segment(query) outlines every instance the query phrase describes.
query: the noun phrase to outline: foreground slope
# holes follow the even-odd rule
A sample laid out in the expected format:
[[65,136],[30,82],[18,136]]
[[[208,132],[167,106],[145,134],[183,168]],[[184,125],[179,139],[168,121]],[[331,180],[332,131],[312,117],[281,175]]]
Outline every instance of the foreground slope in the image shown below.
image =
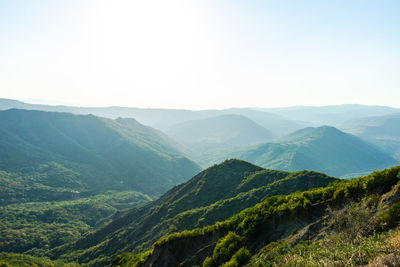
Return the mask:
[[[324,262],[329,266],[346,265],[366,265],[370,263],[379,266],[379,262],[384,263],[383,258],[398,257],[398,247],[387,245],[388,250],[383,250],[378,246],[384,244],[386,237],[396,243],[396,233],[386,231],[397,226],[400,218],[400,166],[389,169],[375,172],[367,176],[351,180],[340,180],[325,187],[303,192],[298,192],[285,196],[270,197],[253,207],[246,209],[227,220],[213,225],[172,234],[157,241],[149,251],[140,255],[130,254],[122,254],[115,259],[114,265],[127,266],[241,266],[247,263],[251,266],[317,266]],[[340,238],[346,238],[344,243]],[[321,250],[320,244],[325,244]]]
[[269,196],[281,194],[286,194],[300,190],[324,186],[336,180],[321,173],[307,171],[292,173],[280,171],[267,170],[243,161],[235,160],[229,160],[217,165],[213,166],[200,173],[187,182],[173,188],[158,200],[141,208],[136,208],[121,214],[116,215],[109,224],[74,243],[54,249],[50,254],[51,258],[77,259],[81,262],[89,262],[94,265],[101,265],[110,260],[112,256],[123,251],[142,251],[150,248],[152,243],[161,237],[172,232],[192,229],[203,226],[213,224],[217,221],[224,220],[246,208],[256,204]]
[[274,143],[268,143],[234,153],[230,155],[239,158],[267,168],[278,169],[290,171],[294,171],[306,169],[320,171],[335,176],[348,176],[353,177],[359,174],[364,174],[374,170],[380,169],[396,165],[397,161],[389,155],[376,147],[352,135],[344,133],[333,127],[324,126],[315,128],[310,127],[298,131]]
[[200,169],[195,163],[182,156],[178,150],[173,147],[174,142],[161,133],[140,124],[132,119],[119,119],[113,120],[101,118],[90,115],[83,116],[64,113],[18,110],[0,111],[0,171],[0,180],[3,188],[0,192],[1,199],[9,203],[21,201],[35,201],[64,200],[82,196],[91,195],[111,189],[118,190],[134,190],[151,195],[160,195],[173,185],[184,181],[197,173]]

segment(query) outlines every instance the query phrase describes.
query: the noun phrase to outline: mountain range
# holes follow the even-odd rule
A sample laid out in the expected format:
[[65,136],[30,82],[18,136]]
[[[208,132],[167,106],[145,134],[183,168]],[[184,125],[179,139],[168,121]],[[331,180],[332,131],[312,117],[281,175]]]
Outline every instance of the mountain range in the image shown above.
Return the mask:
[[[318,265],[357,265],[385,266],[387,261],[393,265],[400,254],[395,245],[400,233],[397,229],[399,219],[399,167],[391,167],[398,164],[398,110],[386,107],[351,105],[323,107],[300,107],[277,109],[252,109],[248,108],[198,111],[112,107],[96,108],[36,105],[0,98],[0,157],[0,265],[27,266],[36,264],[40,266],[105,266],[247,266]],[[363,175],[367,176],[346,180],[333,177],[350,178]],[[325,123],[339,127],[319,126]],[[392,169],[369,172],[388,167]]]
[[90,114],[102,117],[114,119],[119,117],[126,118],[134,118],[139,122],[145,125],[164,131],[169,130],[172,126],[186,122],[214,117],[218,116],[231,114],[244,116],[252,120],[276,135],[281,136],[310,125],[306,122],[294,121],[273,113],[269,112],[260,111],[248,108],[236,108],[220,110],[205,110],[197,111],[178,109],[151,109],[141,108],[119,107],[115,106],[111,107],[82,107],[51,105],[42,105],[25,103],[21,101],[9,99],[0,99],[0,110],[4,110],[14,108],[18,109],[35,110],[58,112],[66,112],[76,114]]

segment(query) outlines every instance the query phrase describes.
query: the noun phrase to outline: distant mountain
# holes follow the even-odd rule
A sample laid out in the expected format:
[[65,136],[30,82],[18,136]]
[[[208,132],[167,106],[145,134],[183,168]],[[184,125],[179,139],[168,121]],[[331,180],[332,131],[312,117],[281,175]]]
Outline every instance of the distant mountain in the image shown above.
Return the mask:
[[277,169],[291,171],[305,170],[303,169],[320,171],[338,177],[352,177],[370,172],[370,171],[392,166],[398,164],[396,160],[386,153],[380,150],[374,146],[352,135],[344,133],[333,127],[323,126],[315,128],[311,127],[300,130],[276,142],[264,144],[230,154],[229,156],[239,158],[267,168]]
[[188,148],[191,152],[192,158],[204,166],[207,166],[213,163],[213,156],[223,151],[230,150],[243,146],[258,144],[273,139],[273,134],[261,126],[242,115],[222,115],[220,116],[186,122],[171,127],[166,133],[174,139]]
[[231,108],[227,109],[221,110],[222,113],[229,114],[233,114],[245,116],[260,125],[267,129],[275,135],[279,137],[289,134],[295,131],[309,126],[313,126],[313,123],[307,122],[305,121],[291,120],[283,116],[279,115],[275,113],[257,110],[249,108]]
[[120,117],[129,118],[133,118],[144,124],[164,131],[177,124],[190,121],[232,114],[245,116],[252,120],[279,136],[285,135],[294,131],[311,125],[306,122],[292,121],[274,113],[259,111],[248,108],[236,108],[220,110],[207,110],[197,111],[178,109],[153,109],[139,108],[119,107],[115,106],[111,107],[80,107],[57,105],[42,105],[25,103],[21,101],[6,99],[0,99],[0,110],[4,110],[13,108],[35,110],[62,112],[68,112],[76,114],[92,114],[98,116],[114,119]]
[[0,196],[4,199],[13,199],[17,201],[22,198],[28,201],[70,199],[81,196],[96,194],[110,189],[119,190],[135,190],[153,196],[159,196],[172,186],[184,181],[200,171],[199,166],[186,158],[174,146],[174,142],[162,133],[139,123],[133,119],[118,119],[114,120],[96,117],[92,115],[76,115],[65,113],[19,110],[12,109],[0,112],[0,171],[1,185]]
[[390,115],[370,117],[362,118],[354,120],[350,120],[342,124],[341,127],[344,131],[351,133],[360,137],[378,146],[395,157],[395,158],[400,160],[400,113]]
[[311,123],[318,124],[315,126],[329,125],[338,127],[347,120],[373,116],[379,116],[388,115],[393,113],[400,112],[400,109],[383,106],[372,106],[352,104],[346,104],[344,105],[320,106],[302,106],[282,108],[270,108],[260,109],[258,110],[274,113],[285,117],[291,120],[305,121]]
[[185,183],[174,187],[158,200],[151,203],[141,208],[137,208],[116,215],[109,224],[74,243],[54,249],[51,253],[52,258],[62,257],[68,259],[74,259],[78,257],[80,262],[90,262],[94,265],[105,265],[104,260],[119,252],[136,250],[141,251],[149,249],[152,243],[164,235],[177,231],[187,230],[212,224],[218,221],[227,219],[236,213],[261,201],[268,196],[286,194],[296,191],[325,186],[337,180],[324,174],[310,171],[306,171],[291,173],[280,171],[267,170],[243,161],[235,160],[229,160],[213,166],[200,173]]
[[188,110],[166,109],[147,109],[123,107],[114,106],[110,107],[82,107],[59,105],[51,105],[31,104],[16,100],[6,99],[0,99],[0,110],[12,109],[12,108],[32,110],[36,110],[56,112],[66,112],[75,114],[86,115],[90,114],[102,117],[114,119],[121,117],[126,118],[133,118],[137,120],[141,123],[159,129],[164,129],[170,127],[171,125],[185,121],[202,118],[207,115],[197,114],[196,112]]
[[196,111],[180,109],[157,109],[135,108],[113,106],[111,107],[80,107],[57,105],[47,105],[31,104],[16,100],[0,98],[0,110],[15,108],[21,109],[64,112],[68,112],[76,114],[92,114],[98,116],[115,119],[119,117],[134,118],[141,123],[164,131],[173,125],[192,120],[196,120],[213,117],[225,114],[233,114],[245,116],[278,135],[284,135],[308,126],[317,126],[328,125],[339,127],[345,122],[349,120],[374,116],[384,116],[400,112],[400,109],[383,106],[374,106],[351,104],[324,106],[297,106],[281,108],[235,108],[219,110],[206,110]]

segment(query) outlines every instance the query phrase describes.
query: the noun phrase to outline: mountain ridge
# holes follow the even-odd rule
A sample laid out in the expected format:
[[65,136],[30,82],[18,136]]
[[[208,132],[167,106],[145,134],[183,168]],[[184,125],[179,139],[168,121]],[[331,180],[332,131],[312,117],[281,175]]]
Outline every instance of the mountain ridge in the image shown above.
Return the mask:
[[[201,170],[196,164],[186,158],[176,149],[171,145],[175,143],[163,134],[148,127],[142,125],[132,119],[127,120],[123,119],[113,120],[96,117],[92,115],[75,115],[67,113],[62,113],[11,109],[0,112],[0,121],[3,126],[0,130],[1,140],[0,144],[1,150],[0,168],[5,171],[16,172],[35,173],[43,166],[50,164],[64,168],[70,172],[70,178],[77,182],[85,184],[81,189],[85,191],[92,190],[101,190],[124,186],[151,194],[161,194],[167,187],[184,180]],[[158,183],[154,184],[154,188],[150,188],[141,182],[145,177],[149,179],[159,179]],[[154,163],[152,167],[148,167],[149,161]]]

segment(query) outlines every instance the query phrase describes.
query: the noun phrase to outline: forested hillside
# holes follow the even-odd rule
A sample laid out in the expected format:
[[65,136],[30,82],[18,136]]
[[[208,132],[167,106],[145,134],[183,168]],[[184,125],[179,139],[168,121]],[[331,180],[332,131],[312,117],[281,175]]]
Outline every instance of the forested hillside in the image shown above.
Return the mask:
[[101,118],[90,115],[81,116],[64,113],[18,110],[0,111],[0,167],[3,184],[2,197],[1,201],[9,203],[21,201],[38,201],[61,200],[69,199],[81,196],[91,195],[108,190],[133,190],[155,196],[160,195],[172,186],[188,179],[200,170],[196,164],[186,158],[173,146],[174,142],[161,133],[148,127],[142,125],[132,119],[119,119],[113,120]]

